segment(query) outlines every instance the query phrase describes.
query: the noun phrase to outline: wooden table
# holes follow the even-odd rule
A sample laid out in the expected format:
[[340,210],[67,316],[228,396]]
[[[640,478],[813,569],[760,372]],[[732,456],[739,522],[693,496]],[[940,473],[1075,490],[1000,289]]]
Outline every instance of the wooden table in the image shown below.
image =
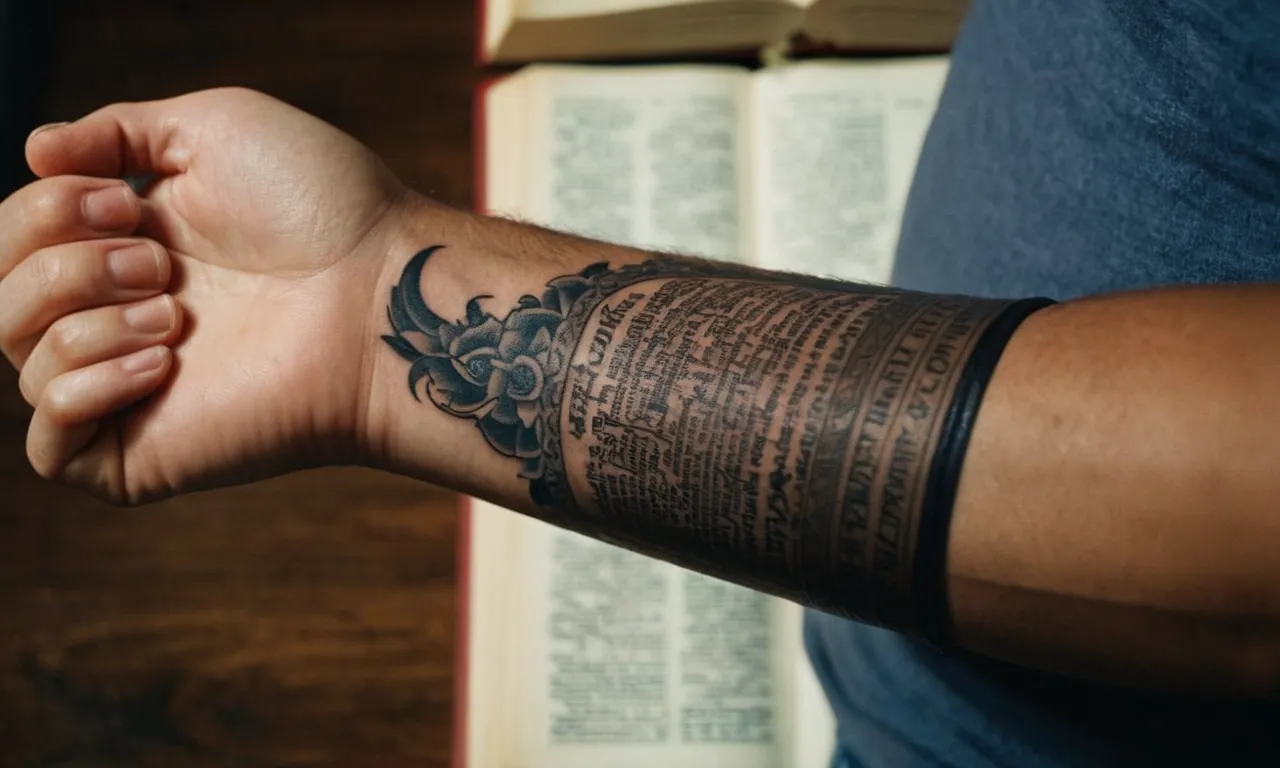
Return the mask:
[[[22,453],[28,410],[17,393],[16,376],[6,366],[0,374],[0,766],[435,766],[447,764],[450,752],[455,618],[454,496],[446,491],[365,470],[321,471],[131,510],[117,510],[44,482],[29,469]],[[473,63],[475,27],[471,0],[81,0],[52,3],[50,60],[32,62],[32,76],[42,79],[38,121],[68,120],[111,101],[151,99],[218,85],[244,85],[266,91],[330,121],[369,144],[411,185],[448,202],[466,205],[472,195],[471,97],[481,74]]]

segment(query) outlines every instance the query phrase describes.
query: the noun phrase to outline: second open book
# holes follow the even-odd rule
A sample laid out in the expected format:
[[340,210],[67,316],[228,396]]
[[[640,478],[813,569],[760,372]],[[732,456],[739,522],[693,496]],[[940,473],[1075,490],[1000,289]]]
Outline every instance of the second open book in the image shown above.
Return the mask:
[[633,58],[647,55],[749,49],[783,41],[798,33],[813,41],[846,48],[893,50],[947,50],[969,5],[968,0],[482,0],[481,57],[487,61],[563,60],[606,57]]
[[[946,74],[946,60],[938,57],[874,62],[813,63],[752,73],[730,67],[532,67],[496,83],[480,96],[483,209],[617,242],[872,283],[888,281],[907,189]],[[819,768],[829,759],[834,725],[803,654],[798,606],[574,535],[479,501],[471,501],[464,525],[463,669],[458,764],[482,768],[567,768],[653,766],[668,768]]]

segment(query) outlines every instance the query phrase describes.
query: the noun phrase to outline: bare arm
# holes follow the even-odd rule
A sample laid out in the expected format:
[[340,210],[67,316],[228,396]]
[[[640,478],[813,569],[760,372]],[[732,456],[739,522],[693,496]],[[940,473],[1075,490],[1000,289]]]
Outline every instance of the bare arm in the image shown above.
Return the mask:
[[1275,695],[1280,684],[1280,472],[1280,413],[1274,398],[1280,384],[1280,293],[1275,286],[1232,286],[1119,294],[1060,305],[1030,318],[1008,347],[987,396],[971,443],[953,520],[949,557],[950,591],[960,642],[969,648],[1035,666],[1151,685]]
[[[1275,694],[1280,673],[1280,523],[1273,507],[1280,494],[1280,290],[1272,286],[1183,289],[1110,296],[1038,309],[1033,305],[903,293],[666,257],[453,211],[408,192],[366,148],[320,121],[259,94],[222,89],[159,102],[115,105],[30,138],[26,155],[40,179],[0,202],[0,352],[21,371],[21,391],[34,408],[26,450],[38,472],[120,503],[135,503],[315,465],[364,462],[434,480],[537,516],[812,605],[1033,666],[1140,684]],[[110,178],[136,172],[158,176],[143,196]]]
[[1074,674],[1152,685],[1272,693],[1276,683],[1280,524],[1274,514],[1280,419],[1266,401],[1280,383],[1273,336],[1280,327],[1280,294],[1268,287],[1172,290],[1111,296],[1041,309],[1018,326],[991,379],[964,453],[935,590],[928,553],[937,457],[963,384],[961,375],[980,339],[1014,305],[896,292],[660,256],[426,206],[411,214],[374,299],[386,340],[374,369],[368,427],[383,461],[401,471],[445,483],[567,527],[839,614],[927,635],[1008,660]]

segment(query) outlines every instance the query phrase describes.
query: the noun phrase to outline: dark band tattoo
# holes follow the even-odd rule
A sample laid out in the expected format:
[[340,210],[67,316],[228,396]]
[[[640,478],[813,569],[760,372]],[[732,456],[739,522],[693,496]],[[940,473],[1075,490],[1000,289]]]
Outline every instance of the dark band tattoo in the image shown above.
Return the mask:
[[947,630],[942,566],[950,508],[973,415],[1001,350],[1020,320],[1047,301],[1010,302],[905,292],[669,256],[613,268],[603,262],[550,282],[540,295],[525,295],[501,317],[484,309],[482,295],[468,302],[464,320],[448,321],[426,306],[421,287],[423,267],[440,246],[411,258],[390,298],[388,345],[409,362],[409,391],[455,416],[472,419],[492,449],[521,463],[519,471],[546,520],[840,615],[943,638]]

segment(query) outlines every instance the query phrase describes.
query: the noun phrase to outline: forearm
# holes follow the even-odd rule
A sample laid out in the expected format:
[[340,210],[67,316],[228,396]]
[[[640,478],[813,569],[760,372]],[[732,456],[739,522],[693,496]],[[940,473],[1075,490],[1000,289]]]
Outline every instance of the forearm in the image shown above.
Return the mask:
[[[521,482],[501,501],[557,524],[841,615],[947,640],[943,566],[946,526],[959,468],[942,457],[963,455],[947,423],[988,332],[997,329],[1011,303],[908,293],[619,249],[500,222],[475,220],[476,241],[439,234],[431,247],[410,259],[389,287],[388,343],[409,383],[393,396],[454,417],[474,434],[455,438],[459,447],[480,433],[486,459],[505,456]],[[432,285],[452,282],[441,263],[458,247],[475,244],[489,258],[456,257],[469,269],[462,308],[433,297]],[[518,244],[533,256],[509,256],[510,244]]]
[[[822,608],[908,630],[921,629],[927,584],[915,583],[918,528],[956,376],[977,338],[1003,305],[916,295],[901,298],[854,286],[807,285],[802,277],[739,274],[735,269],[652,262],[653,254],[568,238],[512,224],[433,209],[405,232],[375,300],[384,308],[411,255],[429,245],[443,245],[406,284],[421,286],[423,307],[398,307],[418,318],[382,321],[402,352],[376,355],[369,408],[370,433],[385,464],[588,533]],[[1232,627],[1267,628],[1277,592],[1267,546],[1280,538],[1265,509],[1275,485],[1265,469],[1271,439],[1262,420],[1261,395],[1279,374],[1254,350],[1268,302],[1263,289],[1244,310],[1234,290],[1196,292],[1191,301],[1151,294],[1087,302],[1034,314],[1010,343],[979,413],[956,496],[946,559],[957,639],[966,647],[1041,666],[1145,681],[1173,672],[1198,685],[1196,669],[1257,679],[1271,659],[1262,651],[1242,670],[1238,653],[1252,639]],[[467,382],[448,373],[478,345],[494,347]],[[520,356],[535,360],[546,380],[493,375],[489,363],[515,371]],[[416,331],[424,308],[443,329],[435,342]],[[583,268],[602,262],[613,283],[605,288]],[[502,329],[527,314],[529,333]],[[718,322],[734,326],[711,332],[701,325]]]

